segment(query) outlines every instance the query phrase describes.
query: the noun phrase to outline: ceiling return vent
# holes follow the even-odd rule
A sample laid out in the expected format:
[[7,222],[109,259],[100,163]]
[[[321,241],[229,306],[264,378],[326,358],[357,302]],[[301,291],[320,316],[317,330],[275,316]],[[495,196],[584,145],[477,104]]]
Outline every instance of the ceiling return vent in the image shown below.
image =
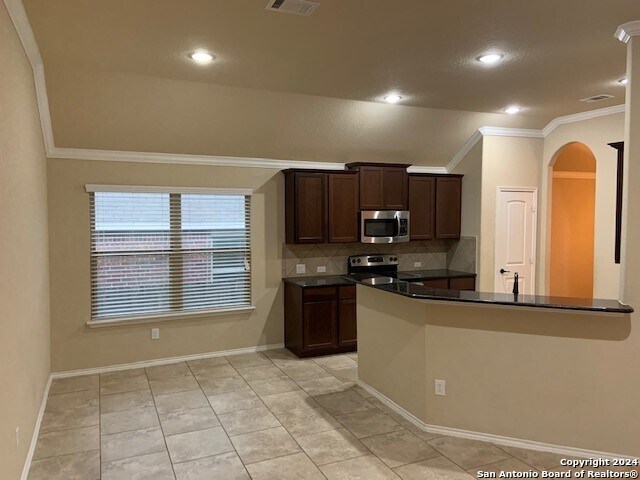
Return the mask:
[[305,16],[309,16],[313,14],[320,4],[316,2],[304,0],[269,0],[265,8],[267,10],[298,15]]
[[597,102],[613,98],[615,97],[612,95],[604,94],[600,94],[590,97],[579,100],[582,102],[590,103]]

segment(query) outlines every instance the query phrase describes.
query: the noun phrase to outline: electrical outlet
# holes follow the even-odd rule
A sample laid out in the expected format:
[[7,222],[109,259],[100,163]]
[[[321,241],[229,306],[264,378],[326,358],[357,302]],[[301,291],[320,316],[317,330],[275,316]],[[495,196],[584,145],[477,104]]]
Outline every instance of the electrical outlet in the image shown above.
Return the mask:
[[16,437],[16,452],[19,452],[20,440],[20,435],[19,437],[20,431],[20,426],[16,427],[15,435]]
[[445,380],[440,380],[436,379],[435,382],[435,395],[441,396],[445,396],[446,395],[446,391],[445,390],[446,384]]
[[414,262],[414,268],[419,268],[423,265],[422,264],[421,262]]
[[298,274],[302,274],[306,273],[306,265],[304,264],[297,264],[296,267],[296,273]]
[[318,266],[317,269],[317,273],[325,273],[326,271],[326,266]]
[[159,333],[159,328],[152,328],[151,331],[151,339],[154,340],[159,339],[160,334]]

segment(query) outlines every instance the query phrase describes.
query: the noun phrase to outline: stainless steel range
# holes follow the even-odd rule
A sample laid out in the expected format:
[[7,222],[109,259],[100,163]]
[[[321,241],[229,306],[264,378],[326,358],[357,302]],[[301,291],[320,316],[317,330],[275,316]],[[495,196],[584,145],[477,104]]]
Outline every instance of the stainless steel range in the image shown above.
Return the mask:
[[398,257],[392,254],[375,254],[371,255],[362,255],[350,256],[348,259],[348,272],[350,276],[364,283],[375,285],[397,283],[398,280],[415,280],[414,276],[402,273],[398,273]]

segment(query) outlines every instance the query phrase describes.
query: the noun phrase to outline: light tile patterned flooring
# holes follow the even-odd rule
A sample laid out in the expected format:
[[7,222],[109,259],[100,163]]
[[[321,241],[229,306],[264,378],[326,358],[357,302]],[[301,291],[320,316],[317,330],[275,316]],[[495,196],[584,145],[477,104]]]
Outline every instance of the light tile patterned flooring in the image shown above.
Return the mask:
[[486,471],[544,469],[559,468],[560,455],[497,446],[487,443],[425,433],[354,384],[357,377],[357,353],[300,360],[285,349],[234,356],[213,358],[57,380],[52,384],[29,476],[30,480],[154,479],[160,480],[311,479],[472,479],[480,466]]

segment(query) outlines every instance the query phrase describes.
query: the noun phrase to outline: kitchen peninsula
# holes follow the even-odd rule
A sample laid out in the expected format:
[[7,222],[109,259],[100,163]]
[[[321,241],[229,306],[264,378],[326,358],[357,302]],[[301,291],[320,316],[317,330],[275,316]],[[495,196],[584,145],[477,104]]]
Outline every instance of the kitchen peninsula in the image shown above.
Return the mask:
[[[631,308],[616,301],[521,296],[465,291],[440,290],[404,282],[395,281],[387,284],[357,283],[359,382],[362,387],[409,413],[427,430],[495,441],[502,437],[523,440],[523,446],[571,445],[581,448],[606,452],[623,451],[628,444],[621,432],[628,428],[615,413],[617,405],[627,402],[615,395],[616,387],[630,380],[615,371],[602,372],[602,358],[614,359],[621,355],[620,346],[631,332]],[[446,389],[436,393],[434,386],[437,380],[446,380]],[[598,377],[598,385],[593,384],[594,375]]]

